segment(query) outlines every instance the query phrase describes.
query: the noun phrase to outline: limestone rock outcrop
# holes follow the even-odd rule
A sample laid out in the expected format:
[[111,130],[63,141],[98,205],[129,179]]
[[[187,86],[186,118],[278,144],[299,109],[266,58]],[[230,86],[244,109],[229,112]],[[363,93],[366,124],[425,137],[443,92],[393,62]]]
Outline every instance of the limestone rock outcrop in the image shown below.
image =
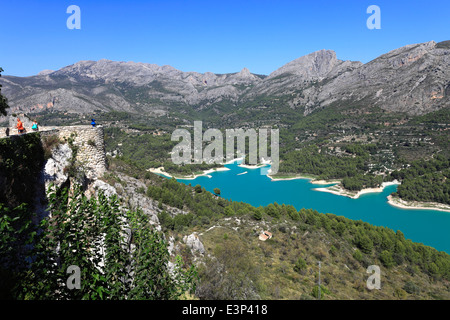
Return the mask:
[[203,245],[198,236],[198,234],[194,232],[188,236],[186,236],[183,238],[183,242],[194,252],[199,252],[197,253],[203,254],[205,253],[205,249]]

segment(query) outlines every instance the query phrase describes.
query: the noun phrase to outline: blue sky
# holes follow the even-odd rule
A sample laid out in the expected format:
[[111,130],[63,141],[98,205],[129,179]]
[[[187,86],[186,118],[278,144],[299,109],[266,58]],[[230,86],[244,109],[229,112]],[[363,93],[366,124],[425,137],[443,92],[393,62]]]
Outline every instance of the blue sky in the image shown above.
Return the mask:
[[[5,70],[4,75],[31,76],[45,69],[55,70],[82,60],[95,60],[104,59],[153,63],[160,65],[170,65],[183,71],[226,73],[236,72],[246,67],[253,73],[268,74],[286,63],[306,54],[322,49],[335,50],[339,59],[367,62],[386,52],[408,44],[425,42],[450,40],[450,1],[446,0],[352,0],[316,1],[250,0],[206,1],[188,0],[110,1],[58,0],[11,1],[0,0],[0,36],[2,48],[0,52],[0,66]],[[69,5],[78,5],[81,10],[81,30],[69,30],[65,24],[70,15],[65,12]],[[369,30],[365,23],[370,16],[366,11],[370,5],[378,5],[381,10],[381,30]]]

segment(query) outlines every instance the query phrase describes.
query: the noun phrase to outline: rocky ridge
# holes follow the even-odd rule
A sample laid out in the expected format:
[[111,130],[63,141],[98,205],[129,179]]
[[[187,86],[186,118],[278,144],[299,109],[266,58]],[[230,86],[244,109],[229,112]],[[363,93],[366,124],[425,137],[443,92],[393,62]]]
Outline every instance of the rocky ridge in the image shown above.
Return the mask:
[[321,50],[291,61],[267,76],[252,74],[246,67],[237,73],[227,74],[184,72],[171,67],[152,64],[103,60],[95,61],[81,61],[56,71],[46,70],[35,76],[25,78],[5,76],[0,79],[4,94],[8,97],[12,112],[39,112],[47,110],[55,110],[80,113],[91,113],[96,110],[107,111],[112,110],[159,115],[175,110],[182,111],[208,108],[224,101],[236,106],[263,96],[289,96],[289,106],[294,107],[303,107],[306,115],[317,109],[333,105],[352,105],[363,103],[389,111],[402,112],[413,115],[428,113],[450,105],[450,41],[438,43],[431,41],[425,43],[410,45],[393,50],[365,64],[360,62],[339,60],[333,50]]

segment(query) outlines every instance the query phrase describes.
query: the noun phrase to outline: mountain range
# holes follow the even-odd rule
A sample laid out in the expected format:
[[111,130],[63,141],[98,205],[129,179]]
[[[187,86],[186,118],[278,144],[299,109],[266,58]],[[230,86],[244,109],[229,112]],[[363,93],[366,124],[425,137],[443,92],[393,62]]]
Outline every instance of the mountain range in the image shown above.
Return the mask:
[[7,97],[11,112],[39,112],[51,110],[74,113],[90,113],[98,111],[122,111],[150,115],[162,115],[175,111],[214,109],[218,103],[236,106],[265,97],[284,97],[284,101],[293,109],[297,108],[307,115],[318,109],[340,105],[365,105],[376,106],[386,111],[401,112],[411,115],[421,115],[450,106],[450,41],[438,43],[431,41],[425,43],[409,45],[389,52],[367,63],[339,60],[335,52],[330,50],[317,51],[290,62],[268,75],[253,74],[246,68],[236,73],[224,74],[184,72],[169,66],[131,62],[120,62],[107,60],[91,61],[81,61],[56,71],[45,70],[34,76],[26,77],[5,76],[0,78],[2,93]]

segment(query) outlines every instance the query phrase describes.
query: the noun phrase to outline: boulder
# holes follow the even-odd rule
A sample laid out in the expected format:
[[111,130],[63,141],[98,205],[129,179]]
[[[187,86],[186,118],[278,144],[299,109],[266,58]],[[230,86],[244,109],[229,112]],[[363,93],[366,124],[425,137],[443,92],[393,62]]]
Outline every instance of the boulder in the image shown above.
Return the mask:
[[195,232],[190,235],[183,238],[183,242],[194,252],[200,252],[198,253],[204,254],[205,253],[205,249],[196,232]]

